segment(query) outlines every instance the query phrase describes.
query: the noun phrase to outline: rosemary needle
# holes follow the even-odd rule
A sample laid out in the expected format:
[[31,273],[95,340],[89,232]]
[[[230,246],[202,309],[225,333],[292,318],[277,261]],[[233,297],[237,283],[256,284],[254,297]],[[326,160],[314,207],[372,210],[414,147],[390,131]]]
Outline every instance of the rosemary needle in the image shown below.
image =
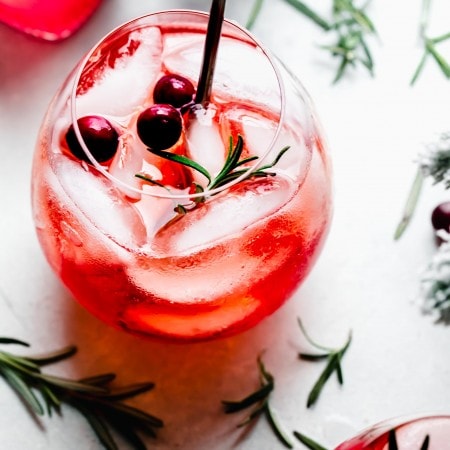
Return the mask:
[[343,385],[343,377],[341,363],[342,359],[349,347],[352,339],[351,331],[346,342],[340,349],[332,349],[321,345],[312,340],[306,331],[300,319],[298,317],[298,324],[304,336],[311,345],[321,351],[321,353],[299,353],[299,358],[308,361],[317,361],[326,360],[327,362],[326,366],[311,390],[308,396],[307,403],[308,408],[316,403],[326,383],[333,373],[336,373],[339,384]]
[[247,418],[237,426],[240,427],[246,426],[262,415],[266,417],[269,425],[274,434],[285,448],[292,449],[293,445],[289,439],[282,430],[269,403],[269,397],[275,386],[275,381],[273,375],[267,371],[261,357],[258,357],[257,362],[259,371],[260,383],[260,387],[256,390],[244,398],[238,401],[221,401],[226,414],[235,413],[253,407]]

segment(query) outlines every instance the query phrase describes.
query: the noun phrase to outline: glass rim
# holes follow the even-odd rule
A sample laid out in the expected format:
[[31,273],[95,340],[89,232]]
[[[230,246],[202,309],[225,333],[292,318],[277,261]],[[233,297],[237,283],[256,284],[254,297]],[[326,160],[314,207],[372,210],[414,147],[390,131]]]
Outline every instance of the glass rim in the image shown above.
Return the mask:
[[262,156],[241,175],[234,180],[219,187],[212,189],[205,188],[204,191],[197,193],[172,193],[168,187],[163,187],[168,191],[165,193],[153,192],[149,192],[141,188],[137,188],[114,176],[93,157],[82,137],[81,133],[77,120],[77,91],[81,78],[86,67],[94,53],[105,43],[121,30],[134,24],[152,17],[167,14],[181,14],[192,15],[205,18],[209,16],[209,12],[187,9],[168,9],[147,14],[134,18],[119,25],[110,31],[93,46],[81,61],[75,75],[70,98],[71,100],[70,110],[71,114],[71,122],[76,136],[80,145],[92,166],[104,176],[118,186],[137,194],[162,198],[177,199],[194,199],[217,194],[235,185],[245,179],[263,163],[270,152],[273,149],[281,131],[285,113],[285,89],[280,70],[275,62],[275,57],[271,55],[270,51],[254,36],[246,29],[233,20],[224,19],[224,24],[235,28],[259,48],[267,59],[276,77],[280,95],[280,115],[274,135]]

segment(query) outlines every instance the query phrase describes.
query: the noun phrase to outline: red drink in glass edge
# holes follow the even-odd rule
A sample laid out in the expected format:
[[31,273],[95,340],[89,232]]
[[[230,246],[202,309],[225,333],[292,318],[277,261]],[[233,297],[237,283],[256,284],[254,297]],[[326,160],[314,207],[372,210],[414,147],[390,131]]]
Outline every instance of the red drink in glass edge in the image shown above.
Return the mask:
[[66,38],[79,28],[91,15],[99,5],[102,0],[0,0],[0,20],[6,24],[21,31],[42,39],[53,41]]
[[336,448],[336,450],[446,450],[450,449],[450,415],[428,415],[426,416],[420,416],[387,420],[371,427],[364,431],[358,436],[347,441]]
[[165,11],[133,20],[110,33],[97,45],[64,84],[52,102],[41,129],[33,166],[33,208],[38,237],[49,263],[76,299],[93,314],[107,323],[137,335],[189,342],[233,334],[250,328],[281,306],[294,292],[315,262],[327,233],[331,214],[331,182],[329,162],[321,130],[308,96],[299,81],[241,27],[224,21],[209,104],[193,105],[201,65],[208,14],[191,11]]

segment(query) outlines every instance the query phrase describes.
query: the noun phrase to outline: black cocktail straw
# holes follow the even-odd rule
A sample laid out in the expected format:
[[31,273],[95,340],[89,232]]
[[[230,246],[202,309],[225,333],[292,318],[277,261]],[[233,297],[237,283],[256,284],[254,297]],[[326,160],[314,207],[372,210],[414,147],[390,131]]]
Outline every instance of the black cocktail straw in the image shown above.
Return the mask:
[[213,0],[210,12],[204,48],[203,59],[195,99],[195,104],[200,104],[204,106],[209,101],[211,92],[217,54],[223,21],[226,0]]

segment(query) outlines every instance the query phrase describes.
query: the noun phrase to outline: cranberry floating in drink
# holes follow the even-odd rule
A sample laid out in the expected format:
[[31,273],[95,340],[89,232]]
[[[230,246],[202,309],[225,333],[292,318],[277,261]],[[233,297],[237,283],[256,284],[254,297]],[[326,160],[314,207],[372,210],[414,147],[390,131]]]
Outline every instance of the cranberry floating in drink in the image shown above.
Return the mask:
[[250,328],[281,306],[297,289],[318,256],[328,230],[331,213],[331,183],[329,162],[321,129],[306,91],[279,60],[262,47],[247,31],[226,20],[222,26],[218,56],[209,91],[199,84],[209,14],[190,11],[165,11],[133,20],[110,33],[92,50],[54,98],[42,126],[33,165],[33,208],[38,237],[49,263],[76,299],[102,321],[135,334],[188,342],[230,335]]

